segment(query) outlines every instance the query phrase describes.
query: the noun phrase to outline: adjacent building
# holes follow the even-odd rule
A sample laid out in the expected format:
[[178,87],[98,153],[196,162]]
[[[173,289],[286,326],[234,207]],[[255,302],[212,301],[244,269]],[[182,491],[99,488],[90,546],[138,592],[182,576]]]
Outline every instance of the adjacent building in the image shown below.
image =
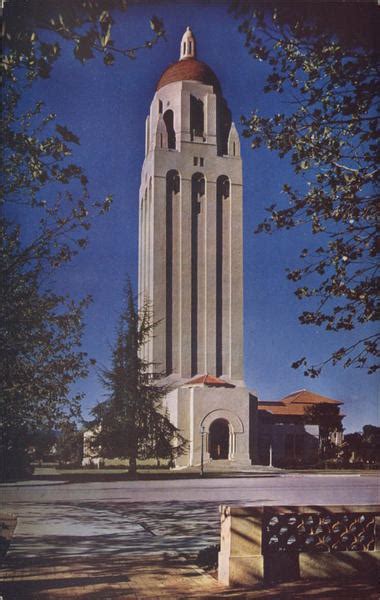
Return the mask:
[[320,448],[322,441],[331,447],[342,445],[343,439],[343,433],[342,420],[344,416],[340,412],[341,402],[304,389],[285,396],[281,401],[258,402],[258,448],[257,461],[261,464],[271,464],[277,466],[291,466],[315,464],[318,458]]

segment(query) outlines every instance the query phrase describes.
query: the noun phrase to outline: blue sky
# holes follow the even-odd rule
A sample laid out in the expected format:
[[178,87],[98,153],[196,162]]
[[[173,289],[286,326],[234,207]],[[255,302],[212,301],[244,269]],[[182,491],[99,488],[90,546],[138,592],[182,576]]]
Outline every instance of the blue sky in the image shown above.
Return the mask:
[[[265,65],[249,57],[238,32],[238,24],[227,12],[225,3],[160,2],[131,5],[127,13],[117,18],[113,33],[118,46],[135,46],[150,38],[149,18],[154,14],[164,20],[168,40],[160,42],[154,49],[141,51],[135,61],[118,57],[114,66],[105,69],[100,58],[82,65],[72,57],[72,50],[64,47],[62,57],[57,61],[50,80],[36,82],[31,93],[32,98],[43,98],[49,111],[57,112],[58,122],[66,125],[78,135],[81,141],[72,158],[87,171],[93,196],[102,197],[112,193],[115,201],[109,214],[98,219],[91,230],[89,247],[57,276],[56,285],[60,291],[69,291],[77,298],[89,293],[95,299],[87,313],[84,348],[101,366],[108,363],[121,303],[123,285],[127,272],[137,284],[138,187],[144,152],[145,119],[160,75],[169,64],[178,60],[180,39],[187,25],[191,26],[196,37],[198,58],[209,64],[217,75],[237,127],[241,132],[240,117],[256,109],[269,113],[284,110],[285,95],[264,95],[262,90],[266,72]],[[291,362],[306,354],[314,363],[328,357],[331,351],[354,340],[355,333],[338,334],[324,333],[322,329],[300,326],[296,316],[311,306],[297,300],[293,293],[295,286],[286,279],[285,268],[297,266],[299,250],[319,241],[305,229],[278,233],[272,236],[252,234],[255,228],[265,215],[265,207],[282,199],[281,189],[284,182],[294,182],[294,177],[286,161],[265,150],[251,151],[248,140],[242,138],[242,151],[244,178],[244,219],[245,377],[248,387],[256,391],[260,400],[276,400],[297,389],[305,388],[344,401],[346,431],[358,430],[366,423],[379,423],[379,408],[376,379],[362,370],[327,366],[319,378],[312,380],[291,368]],[[94,367],[88,379],[77,385],[85,393],[84,414],[102,397],[103,392]]]

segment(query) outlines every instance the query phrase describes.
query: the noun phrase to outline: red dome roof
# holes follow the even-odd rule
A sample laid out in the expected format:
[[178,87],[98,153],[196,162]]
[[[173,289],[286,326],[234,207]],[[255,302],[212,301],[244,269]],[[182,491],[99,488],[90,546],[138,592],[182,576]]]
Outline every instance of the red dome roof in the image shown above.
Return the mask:
[[208,65],[194,58],[185,58],[168,67],[163,73],[157,85],[157,90],[170,83],[178,81],[191,80],[214,86],[214,91],[220,91],[220,84],[215,74]]

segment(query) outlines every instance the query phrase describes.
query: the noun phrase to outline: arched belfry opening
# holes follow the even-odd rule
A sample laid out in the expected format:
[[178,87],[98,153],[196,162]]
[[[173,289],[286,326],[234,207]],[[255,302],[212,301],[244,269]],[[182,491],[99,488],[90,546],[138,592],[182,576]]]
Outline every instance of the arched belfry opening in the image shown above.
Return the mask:
[[229,458],[230,450],[230,430],[228,421],[222,418],[218,418],[212,422],[210,426],[208,439],[209,441],[209,452],[211,460],[220,460]]
[[204,137],[204,104],[202,100],[190,94],[190,128],[192,139],[195,137]]
[[231,127],[232,118],[231,117],[231,113],[224,98],[220,97],[219,96],[217,106],[217,119],[218,141],[218,154],[222,156],[228,154],[228,138]]
[[166,126],[168,138],[168,148],[171,149],[175,149],[176,147],[176,136],[174,128],[174,115],[173,110],[170,109],[166,110],[163,116],[164,121]]

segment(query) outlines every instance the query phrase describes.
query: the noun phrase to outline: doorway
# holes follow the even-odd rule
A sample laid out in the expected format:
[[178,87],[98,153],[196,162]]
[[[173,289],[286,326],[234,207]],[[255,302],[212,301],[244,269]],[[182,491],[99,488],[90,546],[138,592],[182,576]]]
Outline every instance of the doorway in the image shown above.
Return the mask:
[[214,460],[227,459],[229,458],[229,424],[227,420],[220,418],[212,422],[210,426],[209,433],[209,448],[210,458]]

